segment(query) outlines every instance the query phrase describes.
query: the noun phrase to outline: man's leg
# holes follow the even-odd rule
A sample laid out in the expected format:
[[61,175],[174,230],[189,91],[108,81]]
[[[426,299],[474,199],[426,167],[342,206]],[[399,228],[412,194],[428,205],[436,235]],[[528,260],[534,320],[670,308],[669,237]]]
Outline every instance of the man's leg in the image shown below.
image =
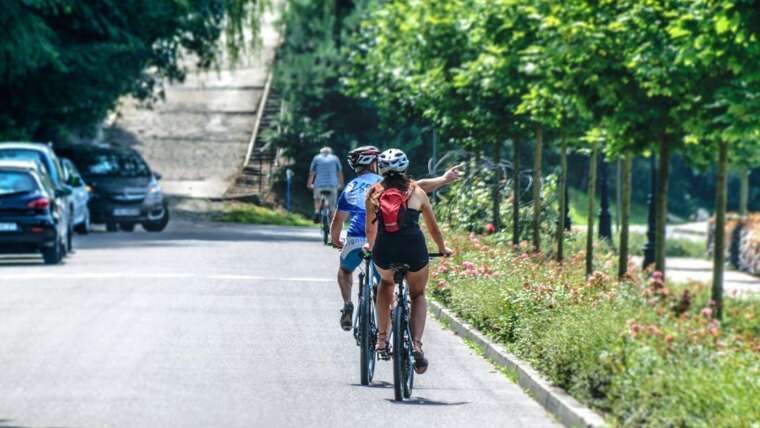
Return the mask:
[[352,282],[353,276],[352,272],[340,266],[337,277],[341,295],[345,305],[352,302],[351,292],[352,288]]
[[319,223],[320,219],[321,200],[321,196],[319,188],[315,187],[314,187],[313,191],[314,205],[314,211],[313,220],[315,223]]
[[331,216],[335,212],[337,205],[338,189],[337,187],[331,189],[330,188],[331,192],[328,198],[328,202],[331,214]]
[[[360,249],[361,242],[347,242],[341,253],[340,260],[340,265],[337,276],[340,292],[344,302],[343,309],[341,310],[340,325],[345,331],[349,331],[352,326],[353,311],[354,307],[352,301],[352,283],[354,270],[358,267],[361,262],[361,249]],[[355,248],[358,244],[359,248]]]

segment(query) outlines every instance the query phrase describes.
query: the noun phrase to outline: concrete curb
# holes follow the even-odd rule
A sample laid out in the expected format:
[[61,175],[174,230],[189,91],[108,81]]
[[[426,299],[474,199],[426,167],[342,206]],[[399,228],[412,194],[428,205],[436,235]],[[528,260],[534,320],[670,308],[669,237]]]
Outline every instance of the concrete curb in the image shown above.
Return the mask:
[[500,345],[493,342],[471,326],[456,316],[437,302],[429,301],[429,310],[435,318],[447,324],[458,335],[475,343],[483,352],[485,357],[492,361],[496,365],[506,368],[517,373],[518,384],[532,394],[534,399],[559,420],[565,427],[607,427],[606,423],[601,416],[580,403],[563,390],[553,385],[528,364],[509,352]]

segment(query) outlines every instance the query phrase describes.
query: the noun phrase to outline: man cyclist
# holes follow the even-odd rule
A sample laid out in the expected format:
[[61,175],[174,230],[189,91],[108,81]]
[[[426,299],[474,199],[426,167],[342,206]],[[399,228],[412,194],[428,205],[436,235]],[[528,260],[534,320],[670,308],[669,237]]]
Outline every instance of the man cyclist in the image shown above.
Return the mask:
[[[353,273],[362,261],[362,247],[366,241],[365,228],[365,202],[367,193],[372,186],[382,181],[382,177],[378,175],[377,162],[380,151],[375,146],[364,146],[352,150],[346,159],[351,167],[358,175],[346,185],[337,202],[337,210],[333,217],[331,225],[331,241],[335,247],[341,249],[340,258],[340,264],[337,276],[339,287],[344,303],[340,318],[340,324],[344,331],[351,331],[354,306],[351,296]],[[415,183],[424,191],[430,193],[457,179],[459,175],[458,168],[455,166],[439,177],[420,180]],[[350,221],[345,242],[340,241],[343,224],[350,217]]]
[[310,166],[310,171],[307,183],[307,188],[313,190],[314,206],[314,223],[320,222],[321,197],[323,192],[328,192],[327,199],[330,208],[330,212],[334,212],[335,208],[338,189],[343,186],[344,181],[341,164],[337,156],[333,155],[331,147],[323,147],[318,155],[314,156]]

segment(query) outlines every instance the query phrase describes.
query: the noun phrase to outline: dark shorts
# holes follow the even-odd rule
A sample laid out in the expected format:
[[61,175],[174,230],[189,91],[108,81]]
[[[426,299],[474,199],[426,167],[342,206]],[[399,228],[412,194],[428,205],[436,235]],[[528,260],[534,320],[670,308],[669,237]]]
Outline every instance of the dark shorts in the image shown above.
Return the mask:
[[387,234],[380,234],[377,238],[372,252],[374,262],[379,268],[387,270],[393,264],[406,264],[410,266],[409,272],[416,272],[424,268],[429,262],[429,256],[424,236],[420,233],[419,235],[411,235],[395,236]]

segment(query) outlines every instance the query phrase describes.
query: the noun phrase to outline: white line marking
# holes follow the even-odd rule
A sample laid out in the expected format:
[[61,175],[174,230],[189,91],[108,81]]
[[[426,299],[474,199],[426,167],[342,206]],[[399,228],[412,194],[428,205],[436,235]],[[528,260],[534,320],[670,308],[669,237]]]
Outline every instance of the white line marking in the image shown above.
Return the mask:
[[334,282],[334,279],[321,278],[299,277],[270,277],[247,275],[210,275],[206,277],[210,279],[233,280],[251,280],[274,281],[301,282]]
[[186,279],[193,278],[217,280],[239,280],[262,281],[325,283],[334,282],[334,279],[309,277],[273,277],[250,275],[220,274],[198,274],[176,273],[152,273],[148,274],[132,273],[75,273],[71,274],[65,273],[21,273],[17,274],[5,274],[0,277],[0,283],[15,281],[38,280],[77,280],[92,279],[96,280],[121,279]]

